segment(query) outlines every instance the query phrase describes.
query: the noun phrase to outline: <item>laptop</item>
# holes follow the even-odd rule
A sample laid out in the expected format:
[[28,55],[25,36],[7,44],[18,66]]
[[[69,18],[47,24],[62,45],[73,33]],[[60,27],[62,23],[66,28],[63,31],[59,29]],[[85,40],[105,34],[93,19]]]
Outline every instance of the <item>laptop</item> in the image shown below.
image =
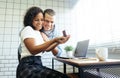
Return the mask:
[[83,40],[85,41],[80,41],[78,42],[74,53],[74,57],[86,57],[88,48],[89,42],[89,40]]
[[57,58],[62,58],[66,59],[71,58],[86,58],[88,48],[89,44],[89,40],[84,40],[82,41],[77,42],[76,49],[75,47],[75,52],[73,53],[73,57],[61,57],[61,56]]

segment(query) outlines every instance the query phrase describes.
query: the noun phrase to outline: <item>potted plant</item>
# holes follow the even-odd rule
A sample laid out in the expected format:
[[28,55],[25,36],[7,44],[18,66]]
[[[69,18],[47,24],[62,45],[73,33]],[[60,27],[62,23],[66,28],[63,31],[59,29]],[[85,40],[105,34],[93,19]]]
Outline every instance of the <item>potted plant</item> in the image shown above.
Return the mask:
[[65,46],[64,50],[65,50],[68,57],[73,57],[73,47],[69,45],[70,46]]

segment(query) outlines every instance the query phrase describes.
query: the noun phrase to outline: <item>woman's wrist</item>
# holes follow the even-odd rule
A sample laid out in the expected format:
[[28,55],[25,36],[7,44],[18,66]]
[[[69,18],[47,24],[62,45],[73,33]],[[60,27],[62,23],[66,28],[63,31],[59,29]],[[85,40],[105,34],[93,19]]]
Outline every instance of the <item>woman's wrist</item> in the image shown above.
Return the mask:
[[54,42],[58,45],[61,43],[58,42]]
[[56,37],[55,39],[54,37],[54,42],[58,42],[58,37]]
[[58,37],[56,37],[55,40],[56,43],[59,44],[60,44],[60,38]]

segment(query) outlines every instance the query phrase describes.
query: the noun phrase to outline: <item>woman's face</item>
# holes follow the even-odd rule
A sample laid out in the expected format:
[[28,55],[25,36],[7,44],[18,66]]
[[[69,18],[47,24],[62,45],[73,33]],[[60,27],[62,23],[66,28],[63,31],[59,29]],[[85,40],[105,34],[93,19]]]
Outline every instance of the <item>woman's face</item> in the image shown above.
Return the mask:
[[36,18],[35,16],[32,23],[35,29],[36,30],[40,31],[38,30],[42,29],[43,18],[43,14],[42,13],[38,13],[36,16]]

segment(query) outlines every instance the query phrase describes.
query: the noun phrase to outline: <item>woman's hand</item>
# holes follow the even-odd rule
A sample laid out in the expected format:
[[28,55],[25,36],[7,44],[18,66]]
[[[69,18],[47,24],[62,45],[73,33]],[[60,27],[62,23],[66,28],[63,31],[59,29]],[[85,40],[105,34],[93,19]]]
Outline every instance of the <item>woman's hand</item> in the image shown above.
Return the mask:
[[56,42],[60,43],[58,44],[62,44],[66,42],[67,42],[70,37],[70,35],[65,36],[67,37],[62,37],[64,36],[55,38]]

